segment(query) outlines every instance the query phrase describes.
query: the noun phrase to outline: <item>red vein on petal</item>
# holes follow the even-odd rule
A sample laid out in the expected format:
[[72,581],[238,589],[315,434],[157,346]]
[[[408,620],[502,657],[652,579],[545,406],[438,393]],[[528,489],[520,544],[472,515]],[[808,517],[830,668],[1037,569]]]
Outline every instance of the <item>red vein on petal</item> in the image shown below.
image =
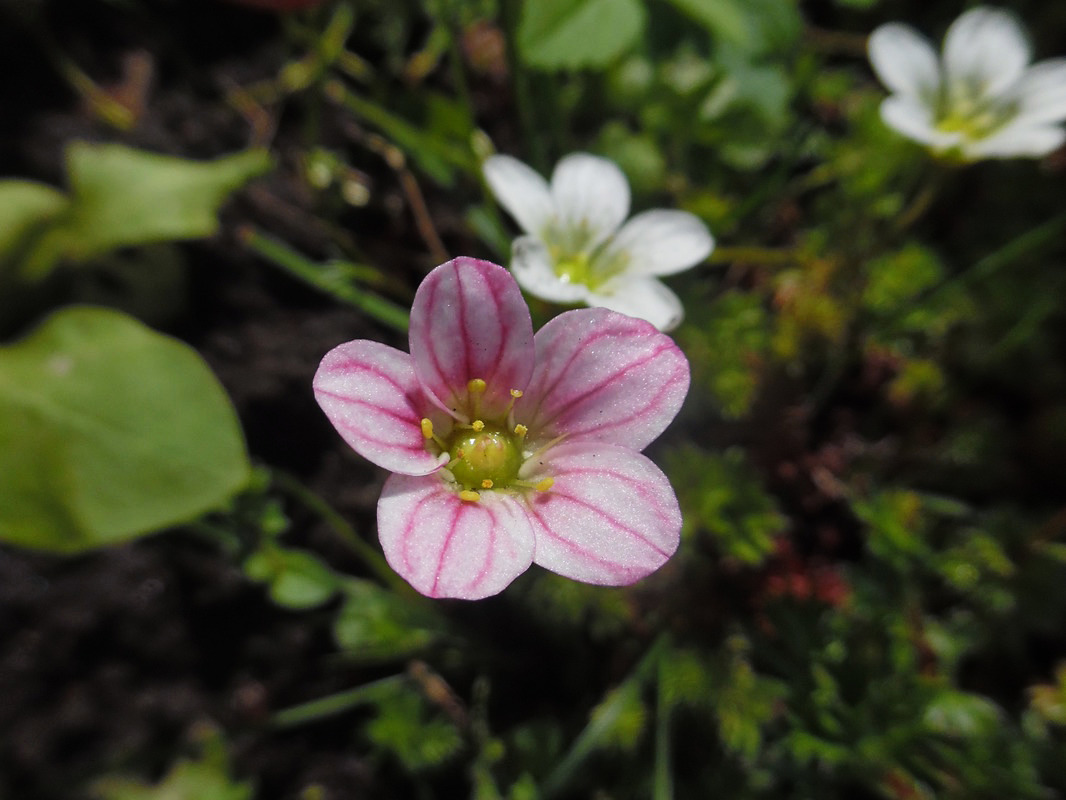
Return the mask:
[[[560,407],[549,416],[547,420],[540,420],[541,429],[551,426],[561,416],[596,393],[601,391],[606,386],[614,382],[620,377],[631,370],[636,369],[651,361],[672,348],[673,344],[663,344],[656,350],[637,361],[628,363],[615,371],[599,380],[597,384],[581,393],[576,398],[570,397],[564,402],[560,401],[556,404]],[[628,419],[632,419],[640,415],[633,415]],[[645,411],[651,406],[645,406]],[[566,369],[569,370],[569,364]]]
[[489,528],[490,534],[489,546],[486,552],[485,560],[480,570],[473,580],[465,586],[468,590],[480,584],[490,570],[494,562],[494,557],[496,546],[496,542],[499,523],[493,509],[484,506],[483,509],[489,518],[490,524]]
[[326,377],[332,377],[334,373],[344,373],[343,378],[349,378],[354,373],[368,373],[380,378],[387,383],[397,389],[398,393],[405,394],[409,389],[396,381],[391,374],[375,365],[356,360],[350,357],[345,357],[349,359],[339,364],[329,363],[324,370]]
[[374,409],[382,414],[407,423],[416,423],[419,419],[417,412],[411,409],[412,412],[410,416],[401,415],[401,413],[369,401],[347,395],[343,395],[324,389],[317,389],[315,393],[333,398],[345,404],[350,404],[362,406]]
[[576,504],[589,510],[624,532],[628,533],[665,558],[669,558],[669,554],[636,530],[620,522],[598,507],[565,492],[565,484],[560,487],[561,480],[553,486],[552,492],[559,497],[567,499]]
[[578,544],[573,540],[562,537],[553,530],[527,499],[530,516],[536,519],[543,533],[566,549],[583,557],[588,561],[605,567],[609,572],[617,574],[628,574],[632,568],[618,562],[606,559],[593,550]]
[[438,586],[451,543],[455,535],[457,521],[465,510],[463,505],[464,501],[458,499],[458,504],[455,508],[446,538],[441,548],[433,586],[431,590],[435,596],[437,592]]
[[571,467],[563,469],[561,474],[566,476],[575,475],[608,476],[626,484],[628,490],[640,496],[659,518],[664,525],[670,525],[673,521],[661,510],[661,504],[656,496],[646,489],[642,480],[607,468],[579,467]]
[[410,549],[412,535],[420,509],[426,504],[436,499],[437,493],[434,487],[427,487],[426,494],[417,501],[413,509],[411,509],[401,535],[402,544],[401,549],[401,556],[406,572],[411,574]]

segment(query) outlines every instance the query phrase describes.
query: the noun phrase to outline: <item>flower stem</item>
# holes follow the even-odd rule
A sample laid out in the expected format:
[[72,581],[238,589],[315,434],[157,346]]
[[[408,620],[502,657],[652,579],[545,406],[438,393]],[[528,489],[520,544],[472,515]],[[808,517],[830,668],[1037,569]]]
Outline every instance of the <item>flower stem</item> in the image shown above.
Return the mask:
[[421,600],[421,596],[393,571],[384,558],[374,547],[364,540],[350,524],[330,505],[293,476],[275,469],[271,471],[272,480],[277,486],[321,517],[331,527],[334,532],[380,581],[398,594],[406,598]]
[[283,269],[294,277],[362,311],[374,319],[400,332],[406,332],[409,324],[409,314],[404,308],[358,287],[352,280],[354,273],[360,271],[359,267],[345,262],[315,263],[281,242],[265,235],[251,227],[244,227],[238,235],[246,246],[271,263]]
[[567,754],[541,785],[541,797],[549,798],[562,792],[570,780],[592,753],[601,745],[601,741],[625,709],[635,693],[639,692],[641,685],[658,666],[659,660],[669,643],[669,634],[662,634],[654,642],[623,683],[609,693],[608,697],[598,708],[593,718],[577,738]]
[[390,693],[395,689],[407,683],[409,679],[404,673],[383,678],[352,689],[334,694],[281,710],[271,717],[270,725],[275,728],[287,728],[297,726],[341,713],[358,706],[369,704],[380,698],[383,692]]
[[668,701],[664,678],[666,658],[659,658],[658,665],[657,696],[655,726],[655,751],[652,796],[653,800],[673,800],[674,796],[672,772],[672,747],[670,727],[671,721],[671,708]]

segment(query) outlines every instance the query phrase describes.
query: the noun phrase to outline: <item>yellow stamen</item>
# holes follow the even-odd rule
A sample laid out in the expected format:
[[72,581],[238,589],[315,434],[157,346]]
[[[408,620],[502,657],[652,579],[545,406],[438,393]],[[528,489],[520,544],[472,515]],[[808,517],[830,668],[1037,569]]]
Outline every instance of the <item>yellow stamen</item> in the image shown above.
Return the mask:
[[480,496],[478,492],[471,490],[461,490],[459,494],[460,499],[467,502],[477,502],[480,500]]
[[472,429],[477,432],[483,431],[485,424],[481,419],[475,419],[471,425]]
[[477,378],[469,380],[467,385],[470,403],[470,416],[476,419],[480,414],[480,401],[481,395],[487,390],[487,384],[483,379]]
[[552,488],[554,483],[554,479],[550,477],[546,477],[536,484],[534,488],[540,492],[545,492]]
[[523,396],[523,391],[516,389],[511,389],[510,392],[511,397],[517,400]]
[[528,432],[528,427],[522,424],[517,424],[514,428],[514,432],[516,436],[523,440]]
[[422,434],[425,439],[434,441],[442,450],[447,450],[447,446],[443,439],[435,433],[432,421],[427,418],[422,418],[420,425]]
[[493,480],[485,478],[481,483],[482,488],[487,489],[491,489],[493,486]]

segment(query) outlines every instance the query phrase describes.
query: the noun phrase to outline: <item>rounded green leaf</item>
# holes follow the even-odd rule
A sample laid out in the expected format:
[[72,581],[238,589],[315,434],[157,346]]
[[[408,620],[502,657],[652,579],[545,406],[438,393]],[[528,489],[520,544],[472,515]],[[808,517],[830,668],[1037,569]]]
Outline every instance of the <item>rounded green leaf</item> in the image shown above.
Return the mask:
[[72,552],[112,544],[188,520],[220,506],[248,482],[250,469],[238,420],[226,394],[200,356],[186,344],[154,332],[123,313],[80,306],[55,313],[25,340],[0,349],[0,541],[58,552]]
[[526,0],[517,33],[519,52],[528,65],[547,70],[574,69],[605,66],[632,45],[644,27],[645,11],[639,0]]

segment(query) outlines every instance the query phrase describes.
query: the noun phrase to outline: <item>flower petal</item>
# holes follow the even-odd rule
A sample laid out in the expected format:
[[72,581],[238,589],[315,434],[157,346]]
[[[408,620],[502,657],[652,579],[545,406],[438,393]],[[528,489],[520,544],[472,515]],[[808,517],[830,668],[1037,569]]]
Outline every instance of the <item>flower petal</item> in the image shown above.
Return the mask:
[[366,340],[357,340],[337,346],[324,357],[313,379],[314,396],[330,421],[349,445],[364,458],[390,471],[413,475],[425,475],[439,469],[438,459],[425,449],[420,423],[427,410],[427,404],[417,380],[413,361],[409,355],[380,343]]
[[491,190],[500,204],[527,234],[542,235],[554,216],[555,209],[548,183],[541,175],[519,160],[507,155],[494,155],[485,160],[482,166],[484,176]]
[[554,483],[548,491],[528,494],[525,498],[536,537],[535,564],[572,579],[603,585],[627,585],[658,569],[677,550],[682,519],[676,496],[665,475],[647,457],[625,447],[589,442],[566,442],[550,449],[541,465],[528,476],[533,480],[550,476]]
[[880,106],[880,114],[884,123],[906,137],[936,150],[947,150],[960,145],[963,139],[962,134],[957,132],[951,133],[938,130],[935,126],[930,109],[908,97],[894,95],[885,99]]
[[1030,124],[1056,123],[1066,119],[1066,57],[1042,61],[1028,69],[1013,89],[1012,93],[1018,103],[1018,110],[1013,122]]
[[1031,58],[1030,46],[1026,35],[1013,15],[1003,10],[987,7],[977,7],[963,14],[951,24],[945,36],[943,51],[943,66],[946,82],[949,88],[962,82],[978,89],[980,97],[995,97],[1021,77]]
[[533,236],[523,236],[515,240],[513,246],[511,270],[520,286],[535,296],[548,301],[563,304],[583,303],[587,300],[589,293],[585,285],[561,280],[556,273],[548,251],[543,242]]
[[591,248],[603,241],[619,227],[629,212],[630,192],[626,177],[615,163],[607,159],[585,153],[573,153],[560,160],[554,169],[551,181],[551,191],[557,213],[557,225],[566,230],[584,226],[588,236],[584,246]]
[[606,262],[619,257],[626,257],[625,275],[669,275],[688,269],[704,260],[714,248],[714,240],[705,224],[693,214],[683,211],[655,209],[641,213],[630,219],[606,245],[601,257]]
[[569,440],[606,442],[640,450],[659,436],[676,415],[687,392],[690,378],[688,361],[673,341],[645,321],[601,309],[580,310],[561,313],[537,332],[535,339],[537,365],[528,391],[516,408],[516,417],[528,426],[534,441],[546,441],[565,434]]
[[890,23],[878,27],[870,36],[868,42],[868,53],[871,64],[883,84],[892,91],[921,101],[931,105],[935,97],[941,78],[937,55],[928,41],[910,26],[898,23]]
[[1066,140],[1066,131],[1055,125],[1032,125],[1024,123],[1011,123],[987,138],[974,142],[966,147],[965,154],[969,159],[1028,157],[1041,157],[1059,148]]
[[534,549],[533,530],[523,505],[512,495],[486,491],[477,502],[462,501],[438,476],[393,475],[387,480],[378,504],[378,532],[385,556],[391,567],[421,593],[431,597],[477,599],[497,594],[530,566]]
[[589,298],[590,305],[599,306],[648,321],[661,331],[668,331],[677,327],[683,319],[684,309],[678,297],[661,282],[653,278],[636,278],[623,275],[609,281],[600,287]]
[[503,268],[486,261],[460,257],[435,268],[421,283],[411,307],[410,343],[417,376],[425,390],[439,402],[444,410],[461,414],[465,405],[468,381],[479,378],[486,382],[487,389],[480,403],[485,415],[491,417],[504,413],[512,399],[509,393],[511,389],[525,390],[532,370],[533,336],[529,310],[513,277]]

